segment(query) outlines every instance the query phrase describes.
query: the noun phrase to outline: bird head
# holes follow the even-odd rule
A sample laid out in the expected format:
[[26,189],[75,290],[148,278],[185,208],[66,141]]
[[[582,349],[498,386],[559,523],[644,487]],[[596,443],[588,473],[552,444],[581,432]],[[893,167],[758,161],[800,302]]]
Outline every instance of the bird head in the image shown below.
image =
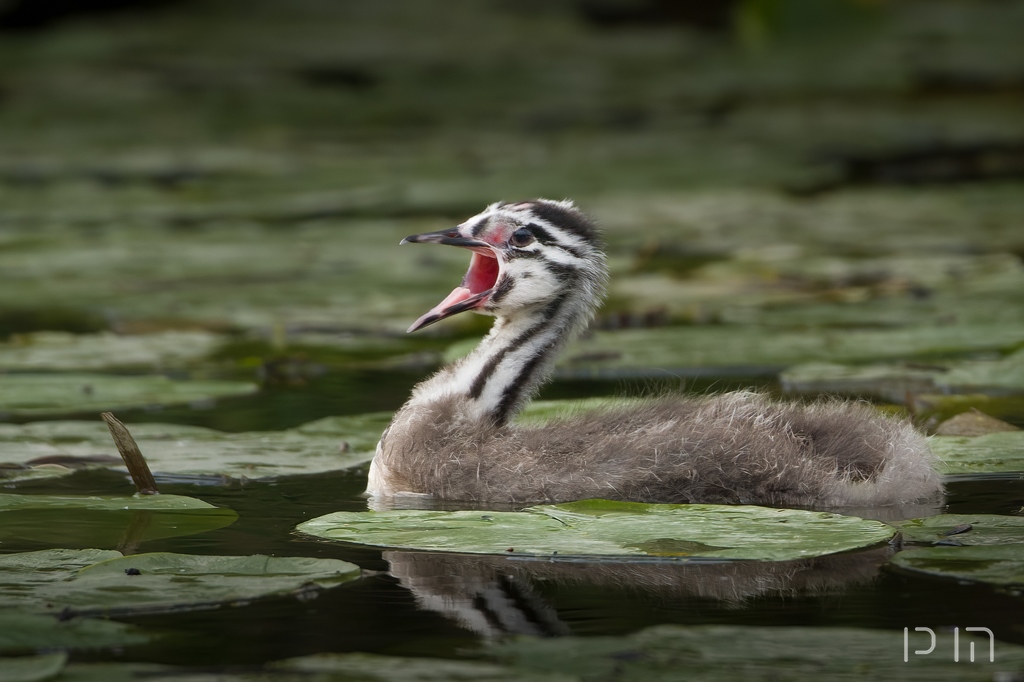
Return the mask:
[[579,299],[592,311],[602,298],[606,276],[605,260],[598,232],[593,223],[569,201],[536,200],[515,203],[500,202],[490,205],[481,213],[450,229],[406,237],[401,243],[435,243],[461,247],[472,251],[470,264],[461,284],[440,303],[418,319],[407,331],[412,332],[458,313],[468,311],[504,317],[528,314],[562,300]]

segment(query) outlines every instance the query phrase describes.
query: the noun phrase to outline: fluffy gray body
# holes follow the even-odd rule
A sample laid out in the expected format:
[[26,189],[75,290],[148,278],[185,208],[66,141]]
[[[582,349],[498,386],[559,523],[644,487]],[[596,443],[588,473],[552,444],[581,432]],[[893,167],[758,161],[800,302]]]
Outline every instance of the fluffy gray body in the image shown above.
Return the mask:
[[[368,494],[380,498],[413,493],[451,500],[520,504],[594,498],[671,503],[736,503],[831,508],[845,506],[872,507],[910,503],[938,496],[942,488],[926,439],[906,420],[883,415],[866,403],[834,400],[805,404],[779,402],[750,391],[699,397],[670,396],[626,402],[611,409],[585,412],[535,428],[514,425],[512,419],[548,377],[559,350],[586,325],[601,299],[606,275],[603,253],[594,227],[570,203],[538,200],[519,204],[495,204],[441,238],[409,238],[467,246],[477,251],[462,290],[477,310],[499,318],[476,350],[419,385],[383,434],[371,467]],[[414,329],[466,308],[447,304],[451,298],[415,324]],[[481,275],[491,263],[485,258],[494,258],[498,266],[493,276]]]

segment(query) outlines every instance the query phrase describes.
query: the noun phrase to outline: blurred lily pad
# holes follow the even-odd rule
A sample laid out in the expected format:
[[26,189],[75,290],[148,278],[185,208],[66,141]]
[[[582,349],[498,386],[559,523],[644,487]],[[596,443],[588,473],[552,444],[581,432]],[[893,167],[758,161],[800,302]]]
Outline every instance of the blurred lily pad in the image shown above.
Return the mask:
[[[810,361],[838,363],[984,350],[998,350],[1024,340],[1024,325],[993,325],[969,328],[965,326],[926,326],[887,330],[837,329],[822,328],[794,331],[751,325],[721,325],[717,326],[690,326],[600,331],[570,344],[558,365],[562,376],[661,375],[694,368],[741,368],[748,372],[774,373],[787,366]],[[448,360],[467,353],[475,344],[461,341],[445,354]]]
[[899,569],[941,577],[1003,585],[1024,585],[1024,544],[993,545],[985,544],[969,546],[940,546],[910,549],[897,553],[890,562]]
[[907,541],[968,545],[1024,544],[1024,517],[986,514],[943,514],[925,518],[908,520],[895,525]]
[[964,436],[933,436],[930,440],[930,447],[940,460],[939,470],[945,474],[998,473],[1024,471],[1024,430],[992,433],[976,437]]
[[144,643],[154,639],[156,635],[134,626],[103,619],[79,618],[61,620],[57,616],[39,614],[24,610],[4,609],[0,614],[0,652],[19,652],[24,651],[85,649],[90,650],[129,646]]
[[18,335],[6,343],[0,343],[0,370],[95,370],[117,368],[142,368],[159,371],[168,367],[177,367],[200,359],[211,353],[222,341],[222,337],[213,333],[200,331],[167,331],[159,333],[136,335],[118,335],[110,333],[83,335],[58,332],[40,332]]
[[822,680],[873,680],[899,682],[934,682],[943,680],[984,679],[1014,674],[1024,662],[1024,646],[997,641],[995,665],[987,660],[988,636],[959,632],[962,662],[965,658],[969,642],[983,655],[984,666],[975,678],[953,663],[951,650],[947,656],[915,656],[913,652],[927,635],[910,632],[910,654],[904,662],[904,631],[831,627],[767,627],[720,625],[689,626],[659,625],[625,636],[538,638],[518,638],[489,644],[484,653],[493,660],[524,670],[538,670],[575,675],[590,682],[608,682],[627,679],[649,682],[667,682],[681,679],[680,671],[685,671],[685,677],[713,682],[739,680],[784,680],[796,682]]
[[535,506],[521,512],[441,511],[398,510],[374,512],[336,512],[300,524],[297,530],[317,537],[354,543],[407,549],[490,554],[560,556],[594,555],[598,556],[699,557],[730,559],[784,560],[818,556],[877,544],[893,537],[894,529],[880,522],[830,513],[748,506],[705,505],[664,505],[592,500],[564,504]]
[[[361,465],[371,460],[376,442],[391,418],[390,413],[373,413],[364,415],[326,418],[284,431],[229,434],[201,427],[161,424],[130,424],[129,428],[157,478],[168,475],[231,479],[263,479],[341,470]],[[108,431],[102,422],[56,421],[0,426],[0,462],[22,465],[45,461],[92,466],[122,468]],[[97,461],[96,453],[109,453],[110,457]]]
[[790,392],[802,394],[828,392],[833,393],[877,396],[894,403],[903,403],[908,393],[988,393],[1003,394],[1010,392],[1024,393],[1024,351],[1018,351],[1003,358],[991,360],[950,361],[921,364],[851,366],[827,363],[807,363],[788,368],[780,376],[783,388]]
[[162,376],[114,376],[98,374],[63,373],[45,374],[26,373],[22,374],[0,374],[0,416],[37,417],[74,413],[107,411],[125,408],[185,404],[196,402],[207,403],[218,398],[248,394],[257,391],[257,386],[247,382],[202,380],[175,380]]
[[154,553],[123,556],[118,552],[103,552],[96,550],[43,550],[41,551],[0,555],[0,600],[17,607],[55,613],[67,607],[77,612],[124,613],[207,606],[254,599],[259,597],[330,588],[358,578],[361,572],[357,566],[340,560],[297,557],[241,556],[197,556],[167,553]]
[[49,546],[90,548],[114,548],[151,540],[199,534],[225,527],[237,520],[237,514],[229,509],[219,508],[194,498],[172,495],[138,495],[131,497],[24,495],[0,493],[0,541],[8,546],[18,542],[43,543]]

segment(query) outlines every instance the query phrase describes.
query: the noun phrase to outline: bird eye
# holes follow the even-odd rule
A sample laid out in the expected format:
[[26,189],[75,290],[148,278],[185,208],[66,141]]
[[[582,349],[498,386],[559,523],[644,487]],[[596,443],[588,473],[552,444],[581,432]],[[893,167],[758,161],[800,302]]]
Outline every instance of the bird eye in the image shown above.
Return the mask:
[[531,230],[524,228],[520,228],[513,233],[509,239],[509,244],[516,247],[525,247],[533,242],[535,238]]

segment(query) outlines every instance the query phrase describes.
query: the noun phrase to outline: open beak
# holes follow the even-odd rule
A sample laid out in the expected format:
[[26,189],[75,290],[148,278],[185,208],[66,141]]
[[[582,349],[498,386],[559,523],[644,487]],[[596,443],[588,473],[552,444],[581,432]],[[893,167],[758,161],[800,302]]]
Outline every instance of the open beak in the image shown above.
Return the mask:
[[462,247],[473,251],[469,268],[460,285],[454,289],[444,300],[414,322],[406,332],[413,332],[458,313],[481,308],[493,292],[500,270],[500,264],[493,248],[486,242],[461,236],[456,227],[446,230],[409,236],[402,240],[401,244],[410,243],[436,243]]

